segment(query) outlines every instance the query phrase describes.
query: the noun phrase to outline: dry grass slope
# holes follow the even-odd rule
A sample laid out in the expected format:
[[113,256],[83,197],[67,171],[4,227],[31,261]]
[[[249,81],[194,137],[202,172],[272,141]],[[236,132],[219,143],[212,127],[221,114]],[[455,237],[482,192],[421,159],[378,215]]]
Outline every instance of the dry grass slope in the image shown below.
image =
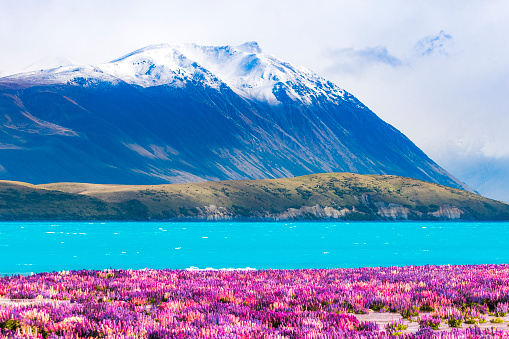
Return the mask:
[[[509,220],[509,205],[461,190],[414,179],[395,176],[365,175],[346,173],[327,173],[280,179],[226,181],[163,185],[111,185],[68,183],[60,183],[30,186],[40,190],[54,191],[103,202],[113,211],[122,211],[110,217],[122,219],[229,219],[233,218],[256,219],[282,219],[290,217],[295,219],[326,219],[330,217],[338,217],[351,220],[405,219],[428,220],[453,218],[454,212],[463,219],[472,220]],[[326,207],[339,212],[334,216],[328,215],[322,210]],[[319,211],[306,209],[302,207],[318,206]]]

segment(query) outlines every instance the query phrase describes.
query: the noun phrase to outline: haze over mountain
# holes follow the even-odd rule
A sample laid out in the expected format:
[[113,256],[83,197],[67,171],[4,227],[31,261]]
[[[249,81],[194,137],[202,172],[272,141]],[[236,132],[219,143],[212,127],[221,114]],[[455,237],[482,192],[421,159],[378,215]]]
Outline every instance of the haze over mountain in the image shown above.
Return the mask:
[[292,65],[262,52],[254,41],[239,46],[157,45],[147,47],[105,64],[61,67],[0,78],[0,179],[16,180],[34,183],[61,182],[65,181],[122,184],[178,183],[209,180],[277,178],[324,172],[349,172],[365,174],[389,174],[409,177],[465,189],[469,188],[436,164],[399,131],[379,118],[351,94],[303,67]]

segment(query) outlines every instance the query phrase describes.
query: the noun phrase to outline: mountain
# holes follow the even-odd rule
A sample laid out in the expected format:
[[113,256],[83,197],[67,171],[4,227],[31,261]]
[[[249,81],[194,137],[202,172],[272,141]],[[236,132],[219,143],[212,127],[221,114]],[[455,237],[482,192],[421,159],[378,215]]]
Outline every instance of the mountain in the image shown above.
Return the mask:
[[214,220],[336,220],[398,220],[509,220],[509,205],[462,190],[409,178],[393,176],[363,175],[348,173],[326,173],[291,178],[275,179],[203,182],[184,184],[143,185],[123,185],[72,183],[59,183],[36,185],[17,182],[0,181],[0,220]]
[[278,178],[325,172],[351,172],[365,174],[387,174],[405,176],[464,189],[470,189],[436,164],[399,131],[379,118],[351,94],[304,68],[287,63],[262,52],[257,43],[251,42],[239,46],[157,45],[144,48],[107,63],[93,66],[68,66],[26,73],[0,78],[0,179],[42,183],[68,181],[119,184],[150,184],[194,182],[209,180]]

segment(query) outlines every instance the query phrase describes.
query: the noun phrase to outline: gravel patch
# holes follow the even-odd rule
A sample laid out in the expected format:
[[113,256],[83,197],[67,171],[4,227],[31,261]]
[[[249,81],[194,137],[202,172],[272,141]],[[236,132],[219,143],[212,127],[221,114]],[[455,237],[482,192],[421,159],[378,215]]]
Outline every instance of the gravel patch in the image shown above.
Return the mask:
[[[385,325],[393,321],[401,319],[403,324],[407,325],[408,329],[400,332],[416,332],[419,330],[419,326],[416,316],[411,323],[409,320],[403,318],[399,313],[387,313],[371,312],[368,314],[355,314],[355,315],[359,321],[367,321],[376,322],[379,326],[381,330],[385,330]],[[496,317],[491,316],[486,316],[487,322],[475,325],[471,324],[467,324],[463,323],[461,328],[465,328],[477,326],[482,329],[489,329],[494,328],[500,330],[509,330],[508,324],[509,322],[509,316],[499,317],[504,320],[504,323],[491,323],[490,320]],[[446,322],[442,322],[438,331],[444,331],[453,329]],[[421,315],[425,315],[428,313],[421,313]]]
[[43,299],[0,299],[0,307],[5,306],[20,306],[33,305],[37,305],[51,303],[65,303],[69,304],[71,302],[68,300],[63,300]]

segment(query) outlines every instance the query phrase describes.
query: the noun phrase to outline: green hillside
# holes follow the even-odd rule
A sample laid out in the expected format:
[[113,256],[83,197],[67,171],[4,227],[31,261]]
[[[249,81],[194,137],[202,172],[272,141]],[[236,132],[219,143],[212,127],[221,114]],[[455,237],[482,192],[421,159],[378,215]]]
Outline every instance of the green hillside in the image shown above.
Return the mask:
[[281,179],[204,182],[187,184],[150,185],[145,186],[62,183],[39,185],[5,182],[0,185],[0,219],[78,219],[159,220],[173,219],[194,220],[222,220],[237,219],[260,220],[299,219],[391,220],[396,219],[427,220],[452,219],[477,220],[509,220],[509,205],[461,190],[408,178],[394,176],[362,175],[347,173],[328,173]]
[[71,194],[54,190],[49,190],[25,183],[10,181],[0,181],[0,220],[129,220],[137,218],[137,210],[129,207],[134,204],[131,202],[113,204],[102,201],[96,198],[78,194]]

